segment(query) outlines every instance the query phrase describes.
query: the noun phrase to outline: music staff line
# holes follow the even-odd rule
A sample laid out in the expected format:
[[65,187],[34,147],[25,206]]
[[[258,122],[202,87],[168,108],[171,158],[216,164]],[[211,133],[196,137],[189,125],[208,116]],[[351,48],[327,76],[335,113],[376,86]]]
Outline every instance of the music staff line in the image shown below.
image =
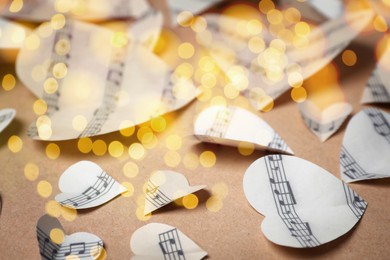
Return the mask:
[[384,137],[390,145],[390,125],[388,121],[387,121],[385,117],[380,110],[373,108],[369,108],[364,110],[366,114],[372,122],[375,130],[378,134]]
[[185,260],[186,258],[184,254],[179,236],[176,228],[166,232],[160,233],[159,236],[159,245],[162,252],[164,256],[164,260]]
[[146,192],[146,200],[150,202],[153,206],[158,208],[159,207],[163,206],[171,202],[171,199],[162,192],[160,191],[158,186],[157,186],[150,180],[149,180],[147,185]]
[[342,181],[343,187],[343,189],[346,197],[347,203],[349,207],[355,216],[359,219],[361,218],[367,206],[367,202],[362,199],[359,195],[350,188],[343,182]]
[[390,94],[388,89],[387,89],[380,76],[378,67],[373,72],[370,78],[367,83],[367,87],[370,92],[372,98],[374,102],[376,102],[385,103],[390,102]]
[[340,162],[341,168],[342,166],[341,172],[350,178],[354,180],[359,179],[364,177],[364,179],[369,178],[373,178],[376,176],[375,175],[368,173],[359,165],[348,151],[344,146],[342,146],[340,154]]

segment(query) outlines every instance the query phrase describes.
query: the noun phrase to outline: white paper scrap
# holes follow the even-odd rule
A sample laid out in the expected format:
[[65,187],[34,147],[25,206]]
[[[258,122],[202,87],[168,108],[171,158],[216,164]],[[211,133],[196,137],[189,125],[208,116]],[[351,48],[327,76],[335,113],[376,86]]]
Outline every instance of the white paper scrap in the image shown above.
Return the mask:
[[24,44],[25,39],[31,31],[30,29],[15,22],[10,21],[2,18],[0,16],[0,49],[17,49],[21,48]]
[[175,227],[169,225],[157,223],[150,223],[140,228],[133,233],[130,243],[131,249],[135,255],[131,258],[134,260],[142,260],[176,259],[197,260],[202,259],[208,254],[196,244],[188,237]]
[[10,108],[5,108],[7,109],[1,109],[0,112],[0,133],[11,123],[14,118],[16,114],[16,112],[15,110]]
[[263,150],[269,150],[293,154],[293,152],[279,135],[266,122],[256,115],[247,110],[238,107],[230,106],[213,106],[206,109],[200,113],[195,122],[194,129],[194,134],[197,139],[205,142],[214,143],[231,146],[238,146],[240,143],[245,142],[254,144],[256,149]]
[[82,209],[94,207],[104,204],[120,194],[126,191],[127,189],[121,185],[114,179],[104,171],[101,167],[94,163],[89,161],[81,161],[69,167],[61,176],[59,180],[59,187],[62,193],[58,194],[55,198],[55,200],[64,206],[77,209]]
[[244,192],[246,197],[253,208],[265,217],[261,225],[261,229],[266,238],[277,244],[285,246],[299,248],[316,247],[333,240],[348,232],[359,221],[366,209],[367,203],[355,192],[344,183],[322,168],[310,162],[296,157],[285,155],[269,155],[256,160],[246,171],[243,181]]
[[370,179],[390,177],[390,163],[389,159],[390,151],[390,114],[375,108],[367,108],[355,115],[348,124],[344,138],[340,155],[340,166],[341,178],[346,182],[352,182],[361,180]]
[[145,206],[144,213],[145,215],[162,207],[174,201],[175,200],[205,188],[207,185],[190,186],[185,176],[179,173],[172,171],[164,170],[166,171],[157,171],[153,173],[147,184],[145,192]]
[[349,103],[343,102],[335,103],[327,107],[322,111],[317,108],[313,103],[308,100],[302,103],[299,103],[299,109],[302,117],[305,123],[312,132],[323,142],[325,141],[338,130],[348,116],[352,111],[352,107]]
[[70,235],[66,235],[59,221],[55,218],[48,215],[44,215],[39,220],[36,227],[39,249],[42,260],[52,259],[54,260],[77,259],[85,259],[90,260],[97,259],[101,253],[103,248],[103,241],[98,237],[96,235],[84,232],[78,232]]

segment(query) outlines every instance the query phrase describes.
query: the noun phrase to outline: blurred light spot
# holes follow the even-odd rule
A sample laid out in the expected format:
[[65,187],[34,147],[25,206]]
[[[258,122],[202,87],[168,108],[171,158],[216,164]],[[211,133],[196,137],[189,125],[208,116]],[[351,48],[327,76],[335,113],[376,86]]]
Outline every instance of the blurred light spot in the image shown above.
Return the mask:
[[209,211],[213,212],[217,212],[221,210],[223,206],[223,201],[217,196],[211,196],[206,202],[206,206]]
[[179,135],[173,134],[169,136],[168,136],[166,140],[166,145],[168,149],[173,150],[175,151],[180,149],[182,145],[182,139]]
[[194,54],[195,50],[192,44],[187,42],[180,44],[177,51],[178,51],[178,53],[179,57],[183,59],[187,59],[191,58]]
[[53,74],[55,78],[60,79],[64,78],[66,75],[68,70],[66,64],[62,63],[58,63],[53,66]]
[[166,128],[166,121],[164,117],[163,116],[159,116],[152,119],[150,123],[152,130],[156,132],[161,132],[165,130]]
[[199,159],[197,155],[194,153],[187,153],[183,158],[183,162],[184,166],[188,169],[194,170],[198,167],[199,163]]
[[8,147],[11,152],[16,153],[20,152],[23,147],[23,142],[19,136],[13,135],[8,140]]
[[52,241],[57,244],[60,244],[64,242],[65,235],[63,231],[61,229],[57,228],[53,228],[50,232],[50,237],[51,241]]
[[232,99],[236,98],[240,93],[240,92],[236,87],[231,84],[226,84],[228,85],[225,85],[224,89],[224,93],[227,98]]
[[176,67],[175,71],[175,75],[177,78],[181,78],[190,79],[192,77],[194,70],[191,64],[187,63],[181,63],[180,65]]
[[124,152],[124,148],[121,142],[118,141],[114,141],[110,143],[108,148],[109,154],[113,157],[117,158],[123,155]]
[[263,27],[262,23],[258,20],[253,19],[249,21],[246,26],[247,29],[250,34],[255,35],[260,34],[262,31]]
[[228,188],[226,184],[222,182],[219,183],[213,186],[212,190],[212,194],[221,198],[222,199],[227,197],[229,190],[228,192]]
[[261,0],[259,3],[259,7],[260,11],[264,14],[266,14],[271,10],[275,8],[275,6],[272,0]]
[[301,17],[300,11],[295,8],[291,7],[284,11],[285,20],[290,23],[293,24],[298,23],[300,21]]
[[246,142],[240,142],[238,146],[238,150],[241,155],[247,156],[251,155],[254,151],[254,144]]
[[39,182],[37,186],[37,191],[40,196],[44,198],[48,198],[52,193],[52,187],[50,183],[47,181],[43,180]]
[[374,17],[373,23],[374,29],[379,32],[385,32],[389,29],[388,28],[386,21],[382,16],[378,15]]
[[69,222],[74,221],[76,219],[77,215],[77,210],[73,208],[69,208],[67,207],[61,206],[61,214],[63,218]]
[[68,54],[70,52],[71,48],[71,47],[70,43],[68,39],[60,39],[55,45],[55,50],[56,54],[61,55],[59,56],[64,56]]
[[62,206],[58,202],[54,200],[51,200],[46,203],[45,208],[46,213],[53,217],[57,217],[56,218],[60,217],[61,213],[61,208]]
[[46,150],[46,154],[48,158],[53,160],[57,159],[60,155],[60,149],[58,145],[54,143],[51,143],[47,145]]
[[120,131],[120,133],[124,136],[129,137],[134,134],[135,130],[135,127],[133,122],[129,120],[125,120],[121,122],[119,127]]
[[167,166],[172,167],[176,167],[180,164],[181,158],[180,154],[178,152],[174,151],[168,151],[164,156],[164,161]]
[[193,194],[191,194],[184,196],[182,199],[183,206],[187,209],[195,209],[198,205],[198,203],[199,201],[197,196]]
[[307,96],[307,94],[305,88],[301,87],[297,87],[299,88],[293,88],[291,92],[291,96],[294,101],[298,103],[300,103],[306,100]]
[[142,139],[143,141],[145,135],[152,134],[153,136],[153,134],[152,130],[148,127],[147,126],[143,126],[139,128],[137,132],[137,137],[140,142],[142,142]]
[[188,11],[183,11],[177,15],[177,22],[180,26],[185,27],[189,27],[193,23],[193,19],[194,17],[192,13]]
[[113,37],[112,40],[112,45],[117,48],[122,48],[128,44],[128,38],[126,34],[122,32],[115,32]]
[[14,88],[16,84],[16,80],[14,76],[11,74],[7,74],[3,77],[2,82],[2,86],[5,91],[9,91],[13,89]]
[[260,52],[264,51],[265,47],[265,43],[263,39],[260,37],[255,36],[250,39],[248,43],[248,47],[250,50],[252,52],[256,54],[260,53]]
[[133,196],[134,192],[134,186],[129,182],[122,182],[121,185],[123,186],[128,190],[124,192],[121,195],[125,197],[129,197]]
[[214,74],[210,73],[204,73],[201,79],[201,83],[206,87],[211,88],[215,86],[217,82],[217,80]]
[[23,7],[23,0],[13,0],[10,6],[9,7],[9,11],[13,13],[16,13],[20,11]]
[[282,14],[279,10],[275,9],[273,9],[267,12],[267,19],[270,23],[271,24],[278,24],[282,23],[283,19],[283,15]]
[[93,144],[92,140],[90,138],[86,137],[82,138],[80,138],[77,145],[80,152],[85,154],[90,152],[92,150]]
[[[46,78],[47,74],[47,73],[43,66],[39,65],[35,65],[33,69],[31,75],[34,81],[36,82],[40,82],[44,80]],[[45,90],[47,93],[46,89]]]
[[93,145],[92,146],[92,150],[95,155],[99,156],[103,156],[107,151],[107,147],[106,143],[102,140],[99,139],[99,140],[94,141]]
[[139,172],[139,169],[136,163],[132,162],[127,162],[123,167],[123,172],[125,176],[129,178],[133,178],[137,176]]
[[40,115],[41,115],[45,114],[47,110],[47,106],[46,102],[42,99],[39,99],[35,101],[33,105],[33,109],[35,113],[35,114]]
[[87,119],[83,116],[82,115],[78,115],[74,117],[72,121],[72,125],[75,130],[79,132],[82,132],[86,127],[88,123]]
[[300,87],[302,86],[303,82],[303,78],[301,74],[302,73],[297,72],[293,72],[288,75],[288,81],[290,86],[295,88]]
[[62,14],[56,14],[52,16],[51,21],[51,26],[54,30],[58,30],[62,29],[65,25],[66,21],[65,16]]
[[298,36],[305,37],[309,35],[311,30],[310,31],[310,26],[305,22],[299,22],[295,25],[294,30],[295,32]]
[[204,167],[209,168],[214,166],[216,162],[216,155],[211,151],[205,151],[201,153],[200,158],[200,164]]
[[57,80],[51,77],[47,79],[46,80],[44,83],[44,89],[48,94],[52,94],[56,92],[58,88],[58,84]]
[[31,181],[35,181],[38,178],[39,174],[39,169],[37,165],[33,163],[27,163],[24,168],[24,174],[27,179]]
[[33,33],[26,37],[24,44],[27,49],[32,51],[38,49],[40,45],[40,39],[37,34],[36,34]]
[[357,60],[357,56],[354,51],[350,50],[345,50],[342,54],[342,60],[345,65],[350,66],[354,66],[356,64]]
[[191,25],[191,29],[195,32],[199,33],[205,31],[207,27],[207,23],[206,19],[200,16],[199,16],[194,19]]
[[53,28],[51,27],[49,22],[45,22],[40,26],[39,26],[37,30],[38,30],[38,35],[43,38],[46,38],[50,36],[53,32]]
[[146,153],[145,149],[144,148],[140,143],[133,143],[129,148],[128,152],[130,157],[135,160],[141,160],[145,157]]
[[150,213],[146,215],[144,215],[144,206],[140,206],[138,207],[137,207],[136,211],[136,215],[138,219],[138,220],[142,221],[146,221],[150,219],[152,215],[151,213]]

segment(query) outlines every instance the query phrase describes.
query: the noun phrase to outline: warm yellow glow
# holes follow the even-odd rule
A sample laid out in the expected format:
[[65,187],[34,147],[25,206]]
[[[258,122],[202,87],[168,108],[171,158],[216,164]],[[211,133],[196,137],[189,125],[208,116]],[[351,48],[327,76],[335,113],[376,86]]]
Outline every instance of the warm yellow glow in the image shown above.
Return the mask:
[[183,197],[182,200],[183,206],[187,209],[195,209],[198,205],[198,203],[199,201],[197,196],[193,194],[189,194],[189,195]]
[[355,52],[351,50],[345,50],[342,54],[342,60],[345,65],[350,66],[354,66],[356,64],[357,60],[357,56]]
[[124,147],[121,142],[117,141],[114,141],[110,143],[108,148],[109,154],[113,157],[117,158],[123,155],[124,151]]
[[57,159],[60,155],[60,149],[58,145],[54,143],[51,143],[46,146],[46,154],[48,158],[53,160]]
[[183,158],[183,162],[184,166],[188,169],[194,170],[198,167],[199,163],[199,157],[194,153],[187,153]]
[[23,7],[23,0],[13,0],[10,6],[9,7],[9,11],[13,13],[16,13],[20,11]]
[[129,148],[128,152],[130,157],[135,160],[141,160],[145,157],[146,153],[146,152],[142,144],[138,143],[133,143]]
[[121,122],[119,127],[120,131],[120,133],[124,136],[129,137],[134,134],[135,130],[135,126],[133,122],[129,120],[125,120]]
[[301,37],[307,37],[310,33],[311,30],[309,25],[305,22],[299,22],[295,25],[294,29],[296,34]]
[[275,8],[275,6],[272,0],[261,0],[259,3],[259,7],[260,11],[264,14],[266,14],[271,10]]
[[151,121],[150,125],[153,131],[156,132],[161,132],[165,130],[167,125],[166,122],[165,118],[162,116],[158,116],[160,117],[153,118]]
[[123,186],[128,190],[124,192],[121,195],[125,197],[129,197],[133,196],[134,192],[134,186],[129,182],[122,182],[121,185]]
[[93,143],[91,139],[87,137],[83,138],[80,138],[78,141],[78,148],[81,153],[89,153],[92,149]]
[[293,24],[299,22],[301,18],[301,16],[300,12],[296,8],[290,7],[284,11],[285,20],[290,23]]
[[37,191],[40,196],[44,198],[48,198],[52,193],[52,188],[51,184],[47,181],[45,180],[43,180],[39,182],[37,186]]
[[54,200],[51,200],[46,203],[45,208],[46,213],[53,217],[57,217],[56,218],[60,217],[61,213],[61,208],[62,206],[58,202]]
[[206,206],[209,211],[213,212],[217,212],[221,210],[223,206],[223,201],[217,196],[211,196],[206,202]]
[[34,102],[33,107],[34,112],[38,115],[42,115],[46,113],[47,109],[47,105],[45,101],[41,99],[39,99]]
[[65,16],[62,14],[55,14],[51,19],[51,27],[55,30],[59,30],[63,28],[65,26],[66,20]]
[[78,115],[74,117],[72,121],[72,126],[76,131],[81,132],[85,129],[88,123],[87,119],[83,116],[82,115]]
[[40,45],[40,39],[37,34],[36,34],[33,33],[26,37],[24,44],[27,49],[32,51],[38,49]]
[[37,165],[33,163],[27,163],[24,168],[24,174],[27,179],[31,181],[35,181],[38,178],[39,174],[39,169]]
[[241,155],[247,156],[251,155],[254,151],[254,144],[245,142],[240,142],[238,146],[238,150]]
[[2,86],[5,91],[9,91],[13,89],[14,88],[16,84],[16,80],[14,76],[11,74],[7,74],[3,77],[2,82]]
[[175,151],[168,151],[164,156],[164,161],[167,166],[172,167],[176,167],[180,164],[181,160],[181,157],[179,153]]
[[180,149],[182,145],[182,140],[181,136],[180,136],[176,134],[171,134],[173,135],[168,136],[166,140],[166,145],[168,149],[173,150],[175,151]]
[[200,158],[200,164],[204,167],[209,168],[214,166],[216,162],[216,155],[211,151],[205,151],[201,153]]
[[47,79],[46,80],[44,83],[44,89],[48,94],[52,94],[56,92],[58,88],[58,84],[57,80],[51,77]]
[[300,103],[306,100],[307,96],[307,94],[305,88],[301,87],[296,87],[298,88],[293,88],[291,92],[291,96],[292,98],[295,102]]
[[106,143],[102,140],[99,139],[99,140],[94,141],[93,145],[92,146],[92,150],[95,155],[99,156],[103,156],[107,151],[107,147]]
[[188,27],[192,25],[194,17],[192,13],[188,11],[183,11],[177,15],[177,21],[180,26],[184,27]]
[[183,59],[188,59],[192,57],[194,55],[195,51],[195,50],[192,44],[187,42],[183,42],[185,43],[180,44],[177,50],[179,57]]
[[191,29],[195,32],[199,33],[205,31],[207,27],[207,23],[206,19],[200,16],[199,16],[194,19],[191,25]]
[[50,232],[50,237],[51,241],[52,241],[57,244],[59,244],[63,243],[65,236],[64,232],[60,229],[56,228],[53,228]]
[[374,29],[379,32],[385,32],[389,29],[388,28],[386,21],[382,16],[378,15],[374,17],[373,23]]
[[13,135],[8,139],[8,147],[11,152],[16,153],[20,152],[22,150],[23,146],[23,142],[19,136]]
[[268,20],[270,24],[281,24],[283,20],[283,15],[280,10],[275,9],[273,9],[267,12],[267,20]]
[[75,209],[62,206],[61,207],[61,214],[65,220],[69,221],[70,222],[75,220],[77,216],[77,210]]
[[55,78],[60,79],[64,78],[67,74],[68,70],[66,64],[62,63],[58,63],[53,66],[53,71],[52,71]]
[[123,167],[123,172],[126,177],[130,178],[134,178],[138,175],[139,171],[139,169],[136,163],[129,161],[131,162],[127,162]]

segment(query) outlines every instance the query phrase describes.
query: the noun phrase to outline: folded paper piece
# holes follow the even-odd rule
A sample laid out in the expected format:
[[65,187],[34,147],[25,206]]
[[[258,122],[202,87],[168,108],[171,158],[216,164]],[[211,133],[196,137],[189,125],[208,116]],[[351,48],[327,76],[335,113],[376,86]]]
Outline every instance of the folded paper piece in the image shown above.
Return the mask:
[[187,11],[194,15],[200,14],[202,12],[211,7],[217,3],[223,1],[221,0],[168,0],[168,6],[170,10],[171,14],[171,22],[173,26],[185,22],[185,20],[177,20],[183,18],[177,16],[183,11]]
[[302,117],[305,123],[314,134],[323,142],[326,140],[338,130],[348,116],[352,111],[352,107],[349,103],[341,102],[333,104],[327,107],[322,111],[317,108],[313,103],[309,101],[304,102],[299,104],[299,109]]
[[40,254],[42,260],[49,259],[57,260],[74,259],[86,259],[90,260],[97,259],[103,250],[103,241],[98,237],[96,235],[84,232],[78,232],[70,235],[66,235],[59,221],[55,218],[48,215],[44,215],[39,220],[36,228]]
[[339,17],[344,13],[344,9],[343,2],[342,0],[309,0],[309,4],[316,10],[327,18],[331,19],[335,19]]
[[1,109],[0,112],[0,133],[9,125],[14,118],[16,114],[16,111],[13,109],[7,108],[5,109]]
[[367,108],[354,116],[348,124],[344,138],[340,155],[340,166],[341,178],[346,182],[352,182],[361,180],[370,179],[390,177],[390,163],[389,159],[390,149],[390,114],[375,108]]
[[368,2],[375,11],[376,12],[386,20],[387,25],[390,25],[390,4],[388,1],[384,0],[369,0]]
[[247,170],[244,176],[243,184],[245,195],[252,207],[265,217],[260,227],[268,240],[280,245],[298,248],[315,247],[336,239],[349,231],[359,221],[366,209],[367,203],[355,192],[344,183],[322,168],[305,160],[296,157],[284,155],[269,155],[256,160]]
[[[259,29],[250,31],[247,20],[241,20],[222,15],[210,14],[204,16],[208,25],[207,30],[198,33],[197,38],[200,44],[206,47],[221,69],[227,76],[235,87],[248,97],[254,107],[259,110],[266,108],[275,99],[293,86],[299,85],[305,79],[313,75],[326,65],[344,49],[372,19],[373,11],[369,9],[365,11],[349,12],[335,20],[330,20],[313,29],[309,29],[306,34],[302,35],[301,40],[292,44],[278,40],[273,42],[274,37],[263,26]],[[253,51],[248,44],[252,38],[258,43]],[[265,48],[259,49],[262,45]]]
[[22,47],[24,43],[25,37],[30,33],[30,29],[17,23],[0,18],[0,49],[18,49]]
[[[147,12],[151,8],[147,0],[109,0],[111,1],[101,0],[88,1],[86,0],[66,1],[48,0],[41,0],[19,1],[8,0],[3,9],[1,10],[0,15],[6,17],[14,19],[19,19],[38,22],[51,20],[52,17],[57,14],[63,14],[77,19],[88,20],[102,20],[122,18],[136,18],[140,17]],[[16,8],[22,8],[19,10]]]
[[130,243],[131,249],[135,255],[131,258],[134,260],[149,259],[147,260],[168,259],[175,259],[198,260],[203,258],[208,254],[189,238],[179,230],[176,228],[165,224],[155,223],[150,223],[140,228],[133,233]]
[[[52,31],[50,35],[40,39],[40,44],[37,50],[21,49],[16,64],[16,71],[21,80],[35,95],[44,100],[47,105],[46,115],[40,117],[31,126],[28,133],[32,138],[42,140],[64,140],[104,134],[133,126],[148,121],[153,117],[182,108],[196,97],[197,91],[191,80],[176,77],[164,62],[143,46],[130,40],[123,34],[114,32],[99,26],[75,21],[68,20],[62,29]],[[50,25],[44,24],[37,30],[52,30]]]
[[59,187],[62,193],[57,195],[54,199],[62,205],[70,208],[81,209],[89,208],[99,206],[107,202],[127,190],[126,188],[121,185],[96,164],[89,161],[81,161],[69,167],[61,176],[59,182]]
[[389,73],[390,69],[390,49],[385,51],[383,55],[380,59],[370,78],[367,83],[362,96],[361,103],[390,103],[390,77]]
[[214,143],[236,147],[241,143],[252,143],[255,147],[255,149],[266,150],[270,150],[280,152],[293,154],[293,152],[279,135],[266,122],[254,114],[242,108],[231,106],[213,106],[206,109],[200,113],[195,122],[194,129],[194,134],[196,138],[204,142]]
[[156,171],[151,177],[148,182],[146,187],[145,194],[145,206],[144,213],[145,215],[162,207],[174,201],[175,200],[205,188],[206,185],[193,186],[189,186],[187,179],[182,174],[172,171]]

